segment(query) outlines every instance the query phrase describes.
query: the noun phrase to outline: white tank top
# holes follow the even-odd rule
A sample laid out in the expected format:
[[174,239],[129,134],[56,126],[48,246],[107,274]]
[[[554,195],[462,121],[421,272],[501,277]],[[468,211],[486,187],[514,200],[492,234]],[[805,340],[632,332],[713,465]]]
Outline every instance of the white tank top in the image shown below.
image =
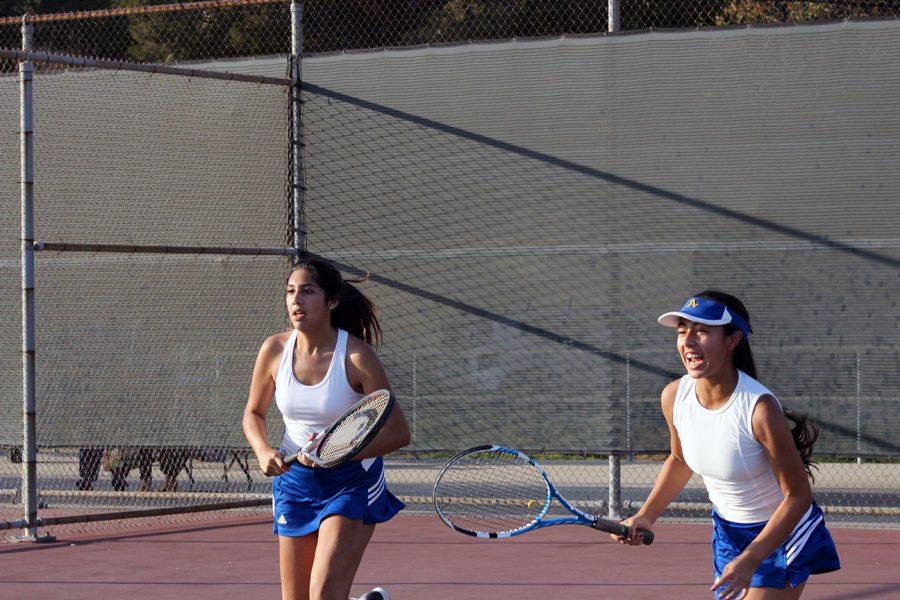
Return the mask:
[[726,520],[741,523],[766,522],[783,499],[783,494],[774,475],[765,450],[753,435],[752,414],[759,397],[772,393],[752,377],[740,371],[739,378],[733,394],[725,405],[715,410],[710,410],[702,406],[696,394],[696,380],[686,375],[680,380],[673,408],[673,421],[679,437],[685,461],[692,470],[702,476],[710,499],[719,515]]
[[305,385],[297,379],[293,366],[293,359],[298,333],[295,329],[289,337],[284,348],[275,381],[275,400],[282,414],[285,426],[282,448],[286,454],[297,452],[307,441],[310,433],[322,431],[364,395],[353,390],[349,384],[346,372],[346,353],[348,333],[340,329],[330,365],[324,379],[315,385]]

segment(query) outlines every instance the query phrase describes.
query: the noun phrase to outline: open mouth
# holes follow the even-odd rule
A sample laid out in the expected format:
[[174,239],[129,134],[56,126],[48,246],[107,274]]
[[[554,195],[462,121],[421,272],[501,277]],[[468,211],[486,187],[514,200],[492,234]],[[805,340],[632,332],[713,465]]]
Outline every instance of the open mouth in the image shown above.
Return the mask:
[[700,354],[695,352],[686,352],[684,355],[685,362],[689,368],[699,368],[705,361],[704,357]]

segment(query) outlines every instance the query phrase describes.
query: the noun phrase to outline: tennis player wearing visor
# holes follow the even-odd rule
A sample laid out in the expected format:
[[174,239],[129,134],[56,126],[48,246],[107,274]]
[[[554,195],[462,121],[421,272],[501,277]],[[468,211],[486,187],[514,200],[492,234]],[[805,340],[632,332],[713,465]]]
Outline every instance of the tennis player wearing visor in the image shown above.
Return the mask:
[[[749,344],[750,320],[748,311],[736,297],[710,289],[688,299],[680,309],[659,316],[659,324],[677,329],[677,351],[687,374],[666,386],[661,395],[662,409],[670,430],[670,452],[644,505],[636,515],[622,522],[632,528],[651,529],[659,516],[686,485],[693,472],[701,474],[714,508],[712,542],[715,580],[710,589],[718,599],[799,599],[809,575],[840,569],[839,557],[818,505],[813,501],[810,483],[812,445],[819,432],[804,417],[785,412],[773,394],[755,379],[756,371]],[[618,540],[630,545],[639,545],[639,535]]]

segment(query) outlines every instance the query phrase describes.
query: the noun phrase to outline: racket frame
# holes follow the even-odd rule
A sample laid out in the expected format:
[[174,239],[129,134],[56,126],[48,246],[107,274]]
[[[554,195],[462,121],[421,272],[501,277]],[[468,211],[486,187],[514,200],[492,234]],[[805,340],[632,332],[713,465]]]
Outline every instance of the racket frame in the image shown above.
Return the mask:
[[[318,433],[315,438],[304,445],[299,452],[290,454],[283,458],[283,462],[289,466],[299,461],[299,455],[302,454],[319,467],[335,467],[351,459],[366,447],[382,429],[390,416],[396,399],[393,393],[387,389],[379,389],[368,394],[355,403],[350,407],[330,425],[323,431]],[[356,412],[359,406],[369,401],[370,397],[377,394],[388,394],[388,402],[381,415],[367,433],[354,444],[351,450],[338,459],[331,461],[323,461],[318,454],[319,447],[323,439],[327,437],[349,417]]]
[[[585,525],[601,531],[627,538],[629,531],[628,527],[616,521],[587,513],[572,505],[557,489],[542,466],[533,458],[520,451],[500,445],[483,445],[463,450],[449,460],[439,473],[434,486],[432,496],[433,505],[438,516],[446,525],[459,532],[473,537],[494,539],[512,537],[544,527],[567,524]],[[482,532],[465,529],[453,523],[441,510],[438,500],[440,483],[445,472],[452,467],[461,457],[479,452],[501,452],[529,464],[539,472],[546,487],[546,495],[543,506],[534,519],[518,528],[496,532]],[[544,518],[551,507],[554,498],[565,508],[571,512],[573,516]],[[640,530],[645,546],[653,542],[653,532]]]

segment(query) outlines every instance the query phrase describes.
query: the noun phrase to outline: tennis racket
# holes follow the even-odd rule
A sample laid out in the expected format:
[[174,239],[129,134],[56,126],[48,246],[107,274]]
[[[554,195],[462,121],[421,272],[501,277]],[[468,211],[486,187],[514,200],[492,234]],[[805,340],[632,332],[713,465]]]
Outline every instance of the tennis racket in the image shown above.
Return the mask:
[[[515,536],[543,527],[566,524],[586,525],[598,530],[624,537],[628,537],[628,527],[618,522],[588,514],[571,505],[557,490],[542,467],[532,458],[516,450],[496,445],[484,445],[464,450],[451,459],[439,473],[433,492],[433,502],[437,514],[445,524],[461,533],[482,538],[503,538]],[[549,515],[554,498],[569,512],[567,516],[553,517]],[[654,534],[646,530],[637,530],[646,546],[653,542]]]
[[390,414],[396,398],[389,390],[381,389],[365,396],[339,417],[326,429],[311,440],[297,453],[286,456],[283,460],[286,466],[298,462],[298,454],[303,453],[318,466],[327,467],[334,467],[350,459],[362,450],[380,431]]

